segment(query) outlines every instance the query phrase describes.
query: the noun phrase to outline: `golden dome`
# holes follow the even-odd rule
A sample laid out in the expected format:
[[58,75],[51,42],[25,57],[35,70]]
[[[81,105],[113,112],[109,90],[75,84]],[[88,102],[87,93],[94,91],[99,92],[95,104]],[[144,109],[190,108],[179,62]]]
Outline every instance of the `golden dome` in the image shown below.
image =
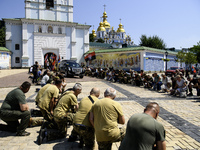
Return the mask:
[[106,21],[108,20],[104,20],[103,25],[105,28],[110,28],[110,24]]
[[107,14],[104,10],[103,17],[103,25],[106,29],[109,28],[110,28],[110,23],[107,22]]
[[96,37],[96,34],[94,28],[92,31],[93,36]]
[[125,32],[125,30],[123,28],[121,23],[120,22],[119,27],[117,31],[118,32]]
[[104,27],[102,22],[100,22],[100,24],[98,25],[100,25],[97,30],[98,31],[106,31]]
[[107,18],[107,14],[104,10],[103,17],[103,18]]

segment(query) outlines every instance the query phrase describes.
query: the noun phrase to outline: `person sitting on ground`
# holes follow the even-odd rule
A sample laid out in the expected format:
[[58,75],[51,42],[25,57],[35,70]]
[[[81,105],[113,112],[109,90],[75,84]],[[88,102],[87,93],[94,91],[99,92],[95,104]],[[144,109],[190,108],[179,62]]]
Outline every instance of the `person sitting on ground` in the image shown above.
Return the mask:
[[64,93],[65,89],[65,88],[67,84],[65,81],[65,80],[64,76],[60,74],[59,77],[62,82],[61,90],[61,94]]
[[[29,90],[31,85],[29,82],[25,81],[20,87],[15,89],[8,93],[0,109],[0,119],[7,123],[7,125],[1,125],[0,129],[7,131],[16,132],[17,132],[16,135],[19,136],[26,136],[30,135],[30,133],[25,131],[28,126],[30,119],[30,115],[29,107],[26,100],[25,95]],[[17,120],[21,119],[21,121],[20,122]]]
[[148,104],[144,110],[144,113],[140,114],[136,114],[132,115],[127,124],[126,134],[119,148],[119,150],[128,150],[132,149],[143,150],[151,150],[155,148],[155,149],[162,150],[166,150],[165,131],[163,125],[156,120],[160,111],[160,108],[158,104],[154,102],[152,102]]
[[146,75],[148,76],[145,78],[145,86],[143,87],[148,88],[152,88],[153,80],[153,79],[150,75]]
[[[57,104],[53,114],[54,114],[54,125],[55,123],[53,130],[48,126],[47,128],[46,126],[41,128],[39,136],[39,145],[40,145],[46,136],[48,141],[66,137],[67,131],[67,125],[68,121],[74,122],[73,121],[74,114],[72,114],[73,109],[76,109],[77,111],[78,107],[77,96],[81,93],[82,87],[83,86],[79,83],[76,83],[71,91],[67,91],[61,95],[61,97]],[[56,124],[56,129],[55,127]]]
[[165,92],[169,92],[170,91],[169,86],[168,82],[169,84],[169,80],[167,76],[163,74],[161,75],[162,77],[162,83],[163,83],[161,87],[162,91]]
[[135,75],[135,84],[136,86],[140,86],[141,84],[141,80],[142,82],[141,77],[137,72]]
[[189,96],[193,96],[193,92],[192,92],[194,87],[195,89],[196,87],[197,92],[197,96],[200,96],[200,78],[194,78],[196,79],[188,77],[187,80],[189,81],[188,88],[190,93],[186,95]]
[[37,73],[37,83],[41,80],[43,76],[42,71],[44,69],[40,68]]
[[161,90],[161,86],[162,84],[160,76],[156,73],[154,73],[154,81],[153,90],[161,91],[159,90]]
[[113,141],[114,142],[117,142],[122,140],[125,134],[125,129],[123,128],[118,129],[118,122],[119,124],[123,124],[125,123],[125,119],[123,113],[121,105],[118,102],[114,101],[114,100],[116,96],[116,90],[110,87],[105,90],[104,95],[105,98],[102,99],[96,102],[95,103],[92,108],[90,112],[90,121],[91,123],[94,127],[99,150],[111,150]]
[[84,141],[81,141],[79,147],[82,147],[84,142],[86,149],[90,149],[92,150],[94,147],[95,141],[94,129],[89,120],[89,113],[94,103],[97,101],[100,94],[100,90],[97,88],[92,88],[91,92],[90,90],[90,95],[84,98],[80,101],[79,108],[74,117],[73,122],[73,129],[82,137],[80,138]]
[[47,84],[47,83],[49,79],[50,74],[51,73],[47,72],[48,73],[43,76],[40,84],[41,84],[41,88],[42,87]]
[[188,77],[187,80],[189,81],[188,85],[188,89],[190,93],[186,95],[189,96],[193,96],[193,91],[192,93],[193,87],[197,87],[198,83],[198,80],[194,79],[195,78]]
[[179,95],[181,97],[186,97],[181,95],[184,94],[184,91],[185,93],[187,89],[186,85],[186,81],[181,78],[180,75],[176,75],[178,76],[175,78],[177,78],[176,82],[175,91],[174,95],[176,96]]

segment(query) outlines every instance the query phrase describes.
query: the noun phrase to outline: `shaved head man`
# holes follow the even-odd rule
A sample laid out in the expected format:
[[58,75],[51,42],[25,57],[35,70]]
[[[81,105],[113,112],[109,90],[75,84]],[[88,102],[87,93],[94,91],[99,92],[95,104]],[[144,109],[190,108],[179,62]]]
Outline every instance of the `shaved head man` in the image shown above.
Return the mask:
[[119,150],[127,150],[131,149],[138,150],[152,150],[155,145],[158,150],[166,150],[165,133],[165,131],[163,125],[156,120],[160,111],[160,108],[158,104],[154,102],[152,102],[148,104],[144,110],[144,113],[140,114],[136,114],[132,115],[127,124],[126,134],[120,146]]
[[79,108],[74,117],[73,125],[73,129],[79,134],[82,140],[80,143],[80,147],[82,147],[84,142],[86,149],[93,149],[94,145],[95,141],[94,143],[95,138],[94,133],[94,129],[89,120],[89,113],[93,105],[97,100],[98,102],[98,98],[100,94],[100,90],[97,88],[95,87],[91,89],[90,94],[90,95],[84,98],[80,101]]

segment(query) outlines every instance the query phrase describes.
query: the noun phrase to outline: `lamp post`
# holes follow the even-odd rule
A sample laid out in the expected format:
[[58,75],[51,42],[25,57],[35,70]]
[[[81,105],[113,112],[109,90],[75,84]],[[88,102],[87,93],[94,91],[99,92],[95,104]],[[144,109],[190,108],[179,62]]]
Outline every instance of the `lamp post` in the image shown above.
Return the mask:
[[167,70],[167,63],[168,59],[167,61],[168,52],[166,50],[165,54],[166,56],[166,60],[165,58],[166,62],[166,72]]

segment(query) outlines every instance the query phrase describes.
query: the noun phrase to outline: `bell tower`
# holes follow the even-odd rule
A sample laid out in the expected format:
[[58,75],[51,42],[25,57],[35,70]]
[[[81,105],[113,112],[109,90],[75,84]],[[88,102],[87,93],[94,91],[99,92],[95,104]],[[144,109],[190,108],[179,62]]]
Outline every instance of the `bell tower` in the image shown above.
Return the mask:
[[25,0],[25,18],[28,19],[49,20],[54,21],[74,22],[73,21],[73,0]]

